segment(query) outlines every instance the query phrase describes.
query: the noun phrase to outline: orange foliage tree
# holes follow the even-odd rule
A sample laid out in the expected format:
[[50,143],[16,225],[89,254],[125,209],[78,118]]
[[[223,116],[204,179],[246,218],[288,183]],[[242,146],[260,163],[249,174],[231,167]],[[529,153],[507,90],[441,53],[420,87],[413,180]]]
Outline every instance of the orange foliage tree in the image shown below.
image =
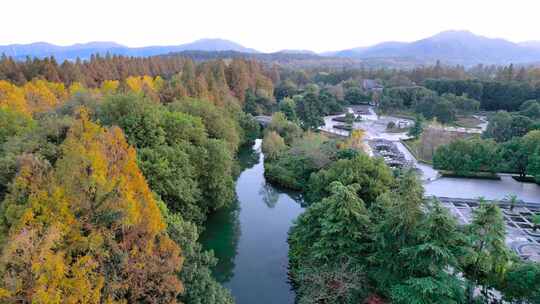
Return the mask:
[[0,297],[2,303],[175,303],[177,296],[184,288],[176,275],[180,271],[182,260],[179,247],[165,233],[166,226],[155,199],[137,165],[135,151],[126,141],[121,130],[115,127],[107,130],[88,120],[86,111],[82,109],[79,119],[75,122],[62,146],[62,156],[53,167],[31,155],[22,156],[19,172],[12,184],[0,210],[0,221],[2,229],[2,252],[0,258]]

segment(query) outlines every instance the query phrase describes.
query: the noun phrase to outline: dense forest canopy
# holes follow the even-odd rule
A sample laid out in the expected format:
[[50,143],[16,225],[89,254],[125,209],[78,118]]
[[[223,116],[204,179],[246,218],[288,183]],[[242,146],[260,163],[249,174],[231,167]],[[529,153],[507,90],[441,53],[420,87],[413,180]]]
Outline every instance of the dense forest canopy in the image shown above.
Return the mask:
[[[198,239],[208,214],[229,206],[235,197],[234,179],[240,169],[235,157],[240,147],[262,136],[254,115],[271,115],[262,144],[266,179],[287,188],[303,191],[308,208],[289,233],[291,277],[297,289],[299,303],[358,303],[369,296],[398,303],[463,303],[474,300],[471,291],[479,287],[484,297],[488,289],[500,290],[507,301],[539,301],[539,265],[521,262],[504,244],[504,226],[499,208],[482,203],[470,224],[463,227],[436,201],[424,201],[422,186],[413,173],[393,171],[380,159],[369,158],[362,150],[364,133],[357,129],[346,139],[327,138],[317,130],[324,123],[323,116],[342,112],[345,106],[374,102],[382,112],[397,112],[416,115],[417,127],[409,132],[416,137],[421,134],[424,118],[451,124],[460,116],[490,110],[489,124],[483,138],[465,139],[440,148],[434,155],[434,165],[460,172],[505,170],[540,179],[540,69],[533,67],[478,66],[470,69],[439,64],[407,70],[320,67],[299,69],[292,66],[241,58],[198,61],[174,55],[143,58],[95,55],[90,60],[58,63],[54,58],[18,60],[3,56],[0,60],[0,298],[3,303],[234,303],[231,294],[210,275],[216,260],[212,253],[204,251]],[[515,281],[526,273],[528,290]],[[382,86],[380,91],[367,88],[365,80]]]
[[[232,296],[211,277],[210,268],[217,262],[211,253],[203,251],[197,239],[207,214],[230,204],[234,198],[234,177],[238,171],[234,156],[240,146],[258,136],[258,124],[241,109],[246,91],[272,99],[273,82],[263,74],[260,65],[253,61],[235,60],[227,63],[218,61],[195,64],[188,60],[170,60],[168,68],[153,64],[153,60],[96,58],[101,64],[101,72],[93,73],[86,69],[71,78],[58,78],[47,68],[29,73],[16,81],[0,80],[1,167],[0,208],[2,251],[0,266],[2,303],[28,302],[112,303],[137,302],[232,303]],[[146,64],[151,70],[131,70],[122,75],[121,61],[140,68]],[[54,66],[54,60],[39,63],[66,71],[66,65]]]
[[[536,303],[540,295],[540,266],[533,262],[522,262],[505,244],[505,227],[502,212],[498,206],[481,200],[480,205],[474,212],[471,223],[460,226],[454,216],[437,200],[425,200],[423,187],[415,172],[410,170],[392,170],[379,158],[371,158],[358,149],[363,134],[355,133],[345,141],[333,139],[310,131],[303,132],[287,125],[292,124],[278,111],[266,130],[262,147],[265,154],[265,174],[269,180],[282,186],[303,192],[307,209],[295,222],[289,233],[289,245],[290,275],[296,290],[297,303],[491,303],[490,291],[497,290],[505,301]],[[480,167],[492,160],[486,150],[494,151],[496,147],[488,143],[480,149],[474,149],[477,142],[467,142],[469,149],[483,156],[475,160]],[[524,275],[522,285],[513,281],[519,275]],[[454,163],[459,163],[462,159],[454,159]]]

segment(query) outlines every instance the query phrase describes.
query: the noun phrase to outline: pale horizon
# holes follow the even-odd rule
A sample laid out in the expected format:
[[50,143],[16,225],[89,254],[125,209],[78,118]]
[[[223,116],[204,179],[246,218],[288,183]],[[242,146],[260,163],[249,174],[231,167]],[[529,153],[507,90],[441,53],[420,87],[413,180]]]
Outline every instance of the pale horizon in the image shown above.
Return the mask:
[[3,2],[4,12],[17,12],[5,14],[0,21],[0,26],[6,30],[0,37],[0,45],[45,42],[63,46],[91,42],[113,42],[130,47],[177,45],[192,42],[196,40],[217,38],[229,40],[262,52],[273,52],[285,49],[323,52],[369,46],[382,42],[391,41],[410,42],[425,38],[446,30],[467,30],[475,34],[491,38],[500,38],[514,42],[540,41],[536,12],[540,10],[540,3],[526,0],[514,1],[513,7],[504,1],[477,2],[458,0],[451,3],[433,3],[429,1],[414,0],[403,3],[389,0],[361,3],[348,3],[344,1],[334,1],[329,5],[322,1],[289,1],[279,0],[270,2],[237,0],[222,2],[203,0],[178,3],[165,0],[143,1],[73,1],[59,0],[50,2],[36,1],[8,1]]

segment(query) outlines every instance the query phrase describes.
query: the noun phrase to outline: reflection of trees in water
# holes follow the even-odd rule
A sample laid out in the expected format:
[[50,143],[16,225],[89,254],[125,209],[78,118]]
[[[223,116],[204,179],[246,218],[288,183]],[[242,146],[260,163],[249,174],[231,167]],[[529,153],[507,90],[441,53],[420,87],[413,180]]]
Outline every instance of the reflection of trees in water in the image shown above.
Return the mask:
[[229,282],[233,275],[234,264],[237,253],[238,243],[241,232],[239,218],[240,207],[238,201],[235,201],[231,207],[226,209],[220,210],[209,216],[204,232],[201,236],[201,242],[206,250],[213,250],[215,256],[218,260],[217,265],[212,269],[214,276],[218,282],[223,283]]
[[239,172],[241,172],[247,169],[251,168],[259,162],[260,152],[252,148],[254,147],[250,145],[245,145],[239,149],[237,156],[239,165]]
[[287,192],[286,192],[289,197],[297,203],[304,208],[308,207],[307,206],[302,193],[300,192],[289,191]]
[[[200,240],[203,245],[205,250],[213,250],[215,256],[218,260],[218,264],[213,269],[213,274],[217,281],[221,283],[226,283],[230,281],[234,273],[235,261],[238,251],[238,246],[241,230],[239,218],[240,208],[240,202],[236,199],[230,208],[219,210],[209,216],[205,226],[205,230],[201,235]],[[276,187],[265,183],[263,184],[259,193],[266,205],[270,208],[275,207],[282,193],[286,194],[299,204],[303,204],[302,194],[298,192],[289,191],[280,187]],[[261,153],[249,146],[240,149],[238,156],[240,172],[244,171],[251,168],[262,161]]]
[[[217,211],[209,216],[205,226],[205,230],[200,239],[206,251],[207,250],[213,250],[215,256],[218,260],[217,264],[213,269],[213,274],[217,281],[221,283],[226,283],[232,278],[241,230],[239,219],[240,207],[238,200],[235,200],[231,207]],[[237,154],[238,162],[238,174],[247,169],[251,168],[259,162],[261,154],[250,145],[246,145],[241,147]]]
[[278,185],[273,185],[268,182],[264,182],[259,193],[263,198],[263,200],[268,207],[274,208],[278,201],[281,194],[285,194],[289,197],[294,201],[303,207],[306,207],[302,192],[287,189]]
[[259,192],[265,204],[270,208],[274,208],[276,205],[279,199],[281,192],[269,184],[270,183],[263,182]]

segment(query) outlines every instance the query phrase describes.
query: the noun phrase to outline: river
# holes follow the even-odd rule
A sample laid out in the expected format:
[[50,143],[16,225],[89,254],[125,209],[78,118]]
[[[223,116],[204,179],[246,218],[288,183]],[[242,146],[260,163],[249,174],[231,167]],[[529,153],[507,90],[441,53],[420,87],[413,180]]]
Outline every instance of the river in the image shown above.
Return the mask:
[[[201,241],[205,249],[213,251],[219,260],[218,264],[213,270],[215,278],[231,291],[237,304],[268,304],[272,303],[293,304],[295,296],[288,281],[288,251],[287,234],[293,222],[303,211],[300,195],[277,188],[267,183],[264,176],[263,155],[260,150],[261,140],[257,140],[254,146],[242,149],[239,154],[241,171],[236,184],[237,199],[230,208],[216,212],[209,217]],[[384,132],[387,122],[376,116],[358,123],[364,127],[369,138],[384,138],[395,141],[408,160],[412,160],[421,173],[427,195],[461,198],[477,198],[481,196],[490,199],[502,199],[509,194],[515,194],[524,201],[540,203],[540,185],[520,183],[507,176],[502,176],[501,180],[487,180],[439,177],[437,171],[428,166],[417,162],[412,155],[399,141],[401,134],[389,134]],[[332,131],[333,122],[330,117],[326,117],[326,131]]]
[[237,200],[231,208],[214,213],[208,219],[205,232],[201,236],[201,241],[206,249],[212,249],[219,261],[214,270],[214,276],[227,288],[231,290],[237,304],[263,304],[278,303],[283,304],[294,303],[295,296],[288,281],[288,247],[287,238],[289,229],[297,216],[303,212],[300,196],[274,187],[267,183],[264,177],[263,155],[260,151],[261,140],[257,140],[254,146],[241,151],[239,158],[243,170],[238,178],[236,186]]

